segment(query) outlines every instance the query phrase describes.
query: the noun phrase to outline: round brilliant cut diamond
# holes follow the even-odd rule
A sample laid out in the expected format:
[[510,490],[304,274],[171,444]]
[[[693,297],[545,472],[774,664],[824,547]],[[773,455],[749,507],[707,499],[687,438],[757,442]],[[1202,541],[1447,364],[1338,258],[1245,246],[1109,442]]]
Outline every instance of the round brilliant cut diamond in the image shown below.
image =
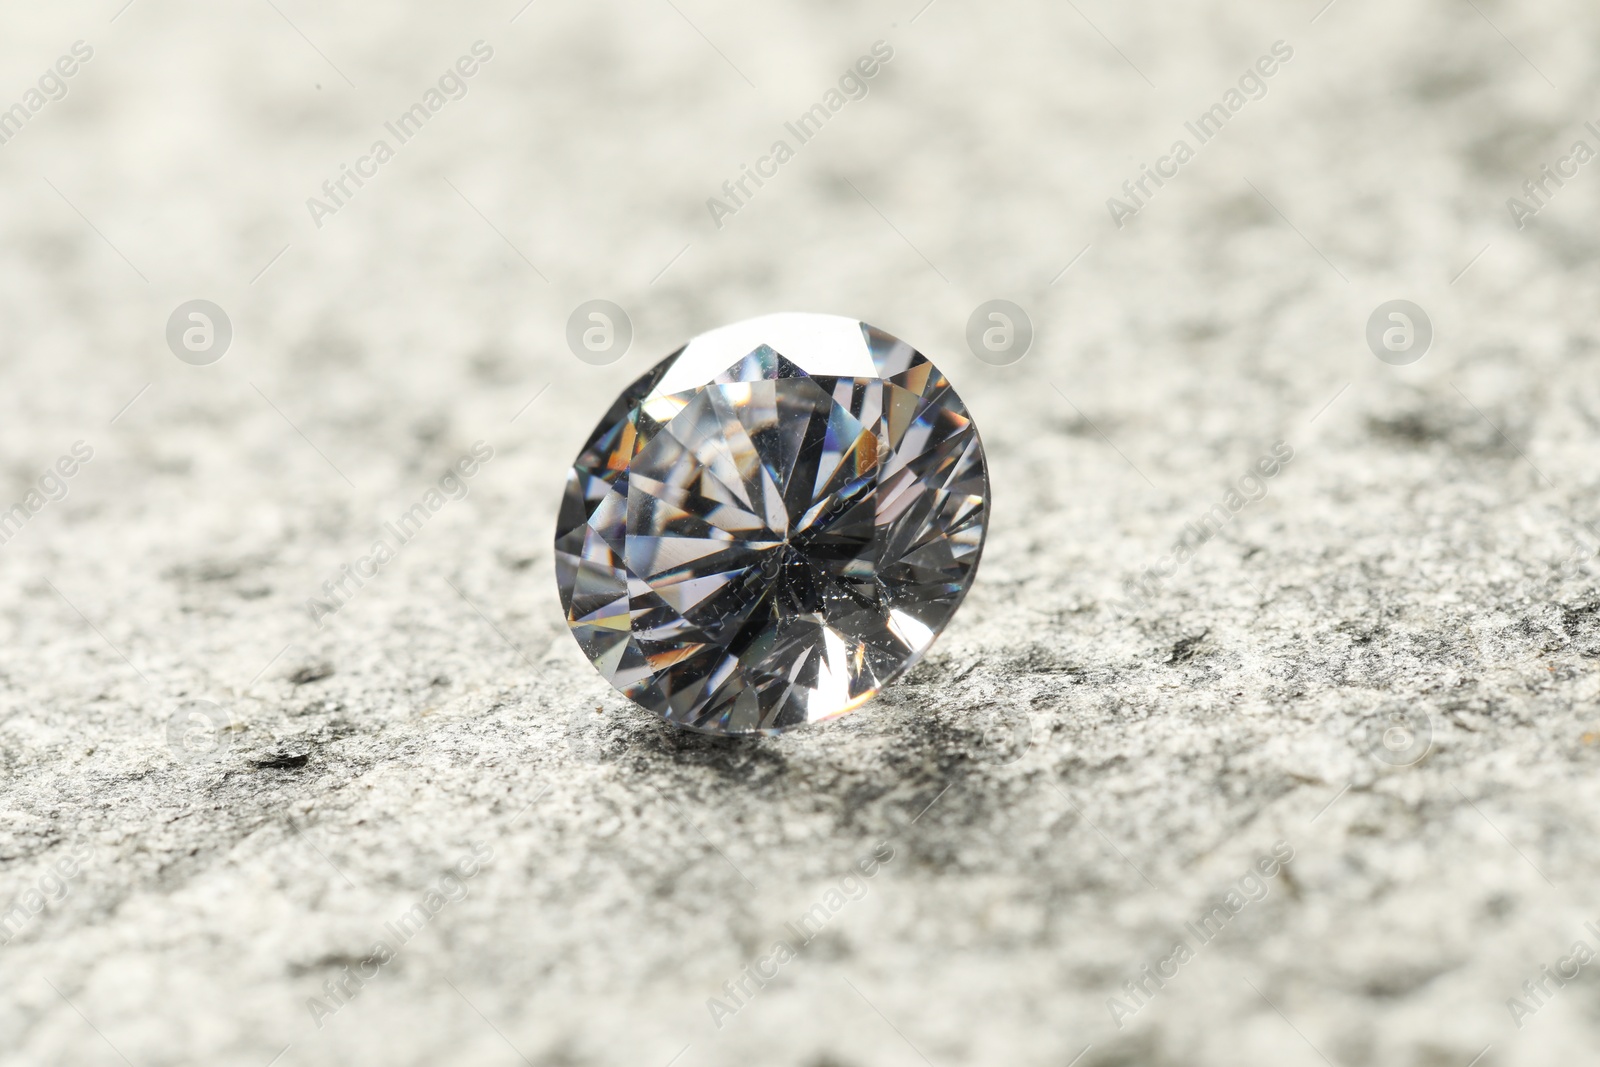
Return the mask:
[[952,616],[973,580],[985,533],[988,482],[981,442],[966,408],[937,368],[903,341],[859,321],[829,315],[777,314],[729,325],[697,337],[628,387],[601,420],[569,473],[555,544],[558,586],[568,625],[594,666],[629,699],[679,725],[718,734],[768,733],[852,711],[917,661]]

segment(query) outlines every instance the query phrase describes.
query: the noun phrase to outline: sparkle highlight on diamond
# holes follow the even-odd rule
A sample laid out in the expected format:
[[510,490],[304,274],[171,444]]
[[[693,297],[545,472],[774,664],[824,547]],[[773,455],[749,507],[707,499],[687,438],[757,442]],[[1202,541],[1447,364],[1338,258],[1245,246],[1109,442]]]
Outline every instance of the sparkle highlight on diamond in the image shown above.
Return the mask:
[[952,617],[975,576],[985,534],[988,485],[981,440],[963,403],[937,368],[906,343],[865,323],[837,316],[787,313],[728,325],[693,339],[627,388],[596,427],[568,475],[555,541],[557,581],[566,620],[584,653],[611,684],[638,704],[681,726],[718,734],[771,733],[853,711],[918,660]]

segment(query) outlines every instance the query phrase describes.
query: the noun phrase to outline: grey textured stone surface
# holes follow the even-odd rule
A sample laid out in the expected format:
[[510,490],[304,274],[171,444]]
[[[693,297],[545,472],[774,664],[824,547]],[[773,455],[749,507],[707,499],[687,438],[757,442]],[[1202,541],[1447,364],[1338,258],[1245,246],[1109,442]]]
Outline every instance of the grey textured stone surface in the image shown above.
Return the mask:
[[[399,7],[115,2],[10,11],[0,43],[0,107],[82,38],[95,55],[0,149],[4,504],[82,440],[94,456],[0,551],[0,906],[24,908],[0,950],[0,1064],[307,1064],[1053,1064],[1267,1064],[1499,1065],[1597,1062],[1600,1014],[1592,965],[1516,1026],[1505,1002],[1600,923],[1597,488],[1600,375],[1594,321],[1600,174],[1586,165],[1519,231],[1505,201],[1591,131],[1600,15],[1582,3],[1220,4],[1160,12],[1107,3],[788,5],[477,3]],[[994,484],[993,525],[976,588],[927,663],[878,702],[838,722],[768,741],[724,743],[671,731],[628,711],[577,652],[555,605],[549,542],[563,468],[617,389],[692,333],[791,307],[860,316],[918,344],[952,376],[983,428]],[[704,205],[881,38],[895,58],[719,230]],[[305,604],[479,440],[495,455],[349,603],[316,627]],[[494,57],[319,228],[304,204],[481,38]],[[1105,206],[1280,39],[1294,57],[1119,230]],[[1119,1029],[1107,1005],[1279,842],[1294,858]],[[1294,458],[1144,605],[1118,616],[1124,589],[1281,440]],[[964,350],[967,314],[993,296],[1028,307],[1039,336],[1024,362],[991,368]],[[636,340],[621,363],[588,367],[564,350],[567,313],[597,296],[629,309]],[[820,901],[824,929],[718,1029],[706,1003]],[[1427,309],[1437,336],[1421,362],[1387,367],[1363,343],[1368,313],[1401,296]],[[201,296],[228,310],[233,347],[210,367],[179,363],[162,336],[173,307]],[[438,887],[437,911],[359,990],[342,976]],[[184,759],[168,728],[206,700],[228,723],[214,759]],[[1414,765],[1380,759],[1383,731],[1409,716],[1429,737]],[[851,867],[874,849],[893,857],[861,880]]]

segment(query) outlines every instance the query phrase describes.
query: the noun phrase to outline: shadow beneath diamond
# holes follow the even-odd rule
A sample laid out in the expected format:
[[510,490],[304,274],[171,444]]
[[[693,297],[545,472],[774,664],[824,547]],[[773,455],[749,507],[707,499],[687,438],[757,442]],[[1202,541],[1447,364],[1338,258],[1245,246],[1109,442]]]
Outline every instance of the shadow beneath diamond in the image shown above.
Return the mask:
[[789,771],[789,761],[782,751],[782,740],[761,736],[719,736],[680,728],[656,718],[653,732],[639,750],[644,754],[668,760],[680,768],[697,767],[712,771],[725,781],[763,787]]
[[741,811],[753,801],[791,810],[799,820],[825,830],[826,849],[871,838],[908,846],[916,866],[938,870],[964,869],[973,855],[983,854],[1023,792],[1037,791],[1034,734],[1049,717],[1039,704],[1056,696],[1063,677],[1049,674],[1049,684],[1018,685],[1018,663],[985,661],[969,655],[934,655],[857,711],[830,722],[795,729],[778,736],[719,736],[686,730],[637,708],[609,705],[584,728],[585,746],[602,737],[594,762],[609,765],[688,805],[684,810]]
[[605,735],[598,743],[586,732],[584,747],[590,762],[628,765],[634,772],[652,777],[698,769],[711,772],[721,782],[761,790],[770,789],[774,781],[789,772],[788,760],[782,750],[783,740],[761,736],[719,736],[690,730],[670,723],[645,710],[626,705],[619,709],[607,709]]

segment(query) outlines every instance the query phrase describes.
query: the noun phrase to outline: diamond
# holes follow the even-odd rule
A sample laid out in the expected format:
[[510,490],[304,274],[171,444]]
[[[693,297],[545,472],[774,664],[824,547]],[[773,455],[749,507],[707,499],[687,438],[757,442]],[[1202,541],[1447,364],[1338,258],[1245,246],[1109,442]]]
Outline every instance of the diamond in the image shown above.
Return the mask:
[[965,407],[942,374],[909,344],[864,323],[839,316],[785,313],[729,325],[696,337],[625,389],[590,437],[569,473],[555,540],[557,582],[567,622],[586,656],[617,690],[673,723],[717,734],[772,733],[852,711],[919,660],[955,612],[975,575],[984,540],[988,486],[981,440]]

